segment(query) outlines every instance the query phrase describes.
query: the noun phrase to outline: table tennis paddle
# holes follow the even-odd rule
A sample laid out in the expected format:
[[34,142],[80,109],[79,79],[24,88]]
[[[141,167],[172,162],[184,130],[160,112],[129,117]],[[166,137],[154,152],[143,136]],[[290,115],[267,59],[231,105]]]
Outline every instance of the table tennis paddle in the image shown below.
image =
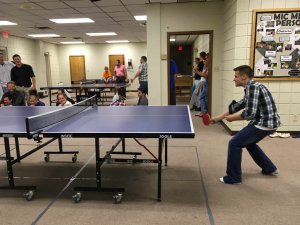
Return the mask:
[[208,113],[204,113],[206,114],[203,114],[202,118],[203,120],[203,124],[207,126],[211,125],[210,124],[210,115]]

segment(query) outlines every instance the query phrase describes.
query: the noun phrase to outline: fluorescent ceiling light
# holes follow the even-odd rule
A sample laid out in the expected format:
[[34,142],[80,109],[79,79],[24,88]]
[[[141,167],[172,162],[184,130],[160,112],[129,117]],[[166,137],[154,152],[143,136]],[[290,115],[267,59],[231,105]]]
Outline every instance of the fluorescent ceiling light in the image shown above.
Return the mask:
[[86,35],[91,36],[111,36],[118,35],[114,32],[103,32],[101,33],[86,33]]
[[60,24],[78,23],[92,23],[96,22],[94,21],[89,18],[71,18],[69,19],[49,19],[50,21]]
[[109,41],[105,41],[108,43],[127,43],[130,41],[126,40],[113,40]]
[[0,26],[11,25],[16,25],[18,24],[8,21],[0,21]]
[[85,44],[85,42],[79,41],[72,41],[68,42],[59,42],[62,44]]
[[170,42],[175,42],[175,38],[170,38],[170,40],[169,38]]
[[138,15],[133,17],[138,21],[143,21],[147,20],[147,16],[145,15]]
[[41,38],[46,37],[44,38],[49,37],[60,37],[60,35],[54,34],[30,34],[27,36]]

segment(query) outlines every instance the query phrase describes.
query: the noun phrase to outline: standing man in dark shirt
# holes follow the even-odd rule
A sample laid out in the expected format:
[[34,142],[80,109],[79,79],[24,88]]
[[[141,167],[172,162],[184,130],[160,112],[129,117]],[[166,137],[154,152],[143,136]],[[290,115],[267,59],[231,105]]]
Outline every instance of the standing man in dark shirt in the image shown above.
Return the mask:
[[15,82],[11,81],[7,82],[7,92],[3,94],[1,101],[1,105],[5,104],[4,103],[4,98],[8,96],[10,96],[12,99],[12,105],[15,106],[25,106],[25,103],[24,96],[21,92],[17,91],[15,86]]
[[11,80],[15,82],[16,86],[16,90],[24,93],[24,95],[28,100],[29,94],[29,90],[34,89],[35,91],[36,87],[36,82],[35,75],[31,66],[26,64],[21,63],[21,58],[18,54],[14,54],[13,57],[14,64],[16,65],[15,67],[11,69]]
[[178,73],[178,69],[176,63],[173,59],[171,59],[170,64],[170,105],[176,105],[176,75]]

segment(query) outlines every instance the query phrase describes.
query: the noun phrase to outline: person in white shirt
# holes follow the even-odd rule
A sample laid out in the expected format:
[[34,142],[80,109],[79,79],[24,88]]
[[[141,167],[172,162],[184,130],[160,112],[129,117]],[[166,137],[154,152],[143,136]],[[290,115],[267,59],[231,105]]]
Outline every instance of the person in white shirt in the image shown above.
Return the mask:
[[2,90],[0,91],[4,93],[3,94],[7,92],[7,81],[8,83],[11,79],[10,72],[11,74],[11,69],[16,65],[9,61],[4,61],[4,56],[1,52],[0,54],[0,83],[1,87],[0,87]]
[[57,96],[57,100],[59,104],[58,106],[70,106],[73,104],[67,100],[67,96],[63,93],[59,93]]

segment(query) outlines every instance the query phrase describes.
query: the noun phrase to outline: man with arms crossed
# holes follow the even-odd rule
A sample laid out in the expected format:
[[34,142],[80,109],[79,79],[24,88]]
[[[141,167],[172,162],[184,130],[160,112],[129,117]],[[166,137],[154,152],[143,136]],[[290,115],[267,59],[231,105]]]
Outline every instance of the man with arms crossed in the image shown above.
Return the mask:
[[253,80],[253,71],[247,64],[234,68],[235,73],[234,77],[235,87],[244,87],[245,96],[238,102],[234,101],[230,104],[228,110],[222,114],[211,119],[211,123],[215,123],[225,119],[229,122],[241,120],[248,120],[251,122],[236,134],[229,142],[228,147],[228,152],[226,176],[220,178],[220,181],[227,184],[241,184],[242,180],[241,159],[242,161],[242,148],[246,148],[255,162],[262,170],[262,174],[267,175],[274,175],[279,173],[276,167],[263,151],[257,144],[261,140],[275,131],[280,125],[280,118],[277,111],[275,103],[271,94],[265,86]]
[[6,93],[7,91],[7,81],[8,83],[11,79],[11,69],[15,66],[12,62],[6,61],[4,61],[4,56],[1,52],[0,55],[0,81],[1,87],[3,91],[3,93]]
[[11,70],[11,80],[15,82],[16,86],[16,90],[24,93],[24,95],[28,100],[29,94],[29,90],[33,89],[34,91],[36,88],[36,82],[35,75],[31,66],[26,64],[21,63],[21,57],[17,54],[13,55],[13,60],[16,66]]

